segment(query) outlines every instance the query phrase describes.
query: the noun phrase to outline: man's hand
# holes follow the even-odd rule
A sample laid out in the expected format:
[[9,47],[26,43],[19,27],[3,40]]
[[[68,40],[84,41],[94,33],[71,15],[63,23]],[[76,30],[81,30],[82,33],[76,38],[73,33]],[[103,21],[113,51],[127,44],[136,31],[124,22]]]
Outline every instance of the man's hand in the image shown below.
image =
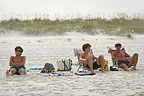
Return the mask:
[[124,56],[123,61],[129,61],[130,60],[129,57],[125,57]]

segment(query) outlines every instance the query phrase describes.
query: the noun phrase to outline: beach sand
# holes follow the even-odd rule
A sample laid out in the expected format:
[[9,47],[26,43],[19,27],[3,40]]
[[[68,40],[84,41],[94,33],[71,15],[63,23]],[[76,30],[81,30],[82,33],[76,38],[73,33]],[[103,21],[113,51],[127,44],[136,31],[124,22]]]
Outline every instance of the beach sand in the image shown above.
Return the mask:
[[[144,64],[143,66],[144,60],[143,58],[144,54],[144,36],[140,35],[135,35],[133,39],[122,37],[115,36],[99,35],[90,36],[90,35],[78,33],[67,33],[61,36],[49,36],[45,35],[41,36],[25,36],[15,33],[10,34],[0,34],[0,74],[1,72],[0,79],[0,96],[44,96],[48,95],[51,96],[140,96],[144,95]],[[128,72],[122,71],[110,71],[102,73],[103,72],[97,72],[96,75],[90,76],[76,76],[76,75],[68,77],[47,77],[36,75],[39,71],[35,71],[30,72],[26,75],[20,76],[14,75],[16,76],[6,76],[5,73],[6,70],[9,69],[9,64],[8,66],[10,56],[15,56],[14,48],[17,46],[23,47],[24,51],[22,55],[26,56],[26,68],[39,67],[43,67],[46,62],[53,63],[56,69],[56,60],[59,58],[65,59],[66,57],[72,59],[74,63],[77,61],[77,57],[75,57],[73,52],[73,48],[81,49],[81,46],[85,43],[89,43],[92,45],[92,49],[95,56],[101,55],[102,53],[111,66],[111,58],[109,53],[108,55],[108,47],[113,47],[114,49],[114,44],[118,42],[122,43],[125,48],[127,53],[131,55],[135,53],[135,52],[139,54],[139,60],[137,70]],[[78,66],[74,65],[73,67],[73,71],[76,72]]]

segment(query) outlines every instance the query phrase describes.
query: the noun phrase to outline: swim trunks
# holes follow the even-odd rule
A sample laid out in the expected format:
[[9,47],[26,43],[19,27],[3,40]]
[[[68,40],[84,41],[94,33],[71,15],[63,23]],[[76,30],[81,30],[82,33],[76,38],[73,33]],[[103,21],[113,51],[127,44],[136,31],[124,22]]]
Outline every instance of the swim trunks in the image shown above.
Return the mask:
[[[93,65],[93,69],[97,69],[101,67],[101,65],[98,65],[96,61],[94,61]],[[90,68],[87,63],[86,67],[89,68]]]
[[118,64],[119,67],[121,64],[126,64],[128,66],[129,65],[129,61],[119,61]]
[[13,68],[17,69],[16,70],[16,73],[15,74],[19,75],[18,70],[22,68],[25,69],[25,67],[19,66],[13,66],[15,67],[11,67],[9,71]]

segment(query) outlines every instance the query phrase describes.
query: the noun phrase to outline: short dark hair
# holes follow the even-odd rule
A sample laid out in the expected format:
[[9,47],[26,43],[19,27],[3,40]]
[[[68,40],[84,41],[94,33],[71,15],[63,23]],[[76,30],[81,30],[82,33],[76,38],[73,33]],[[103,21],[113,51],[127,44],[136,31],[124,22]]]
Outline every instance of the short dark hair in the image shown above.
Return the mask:
[[92,46],[88,43],[84,44],[82,47],[83,51],[85,51],[86,48],[87,50],[87,48]]
[[23,52],[23,48],[19,46],[17,46],[16,48],[15,46],[15,50],[16,52],[19,48],[21,50],[21,54]]

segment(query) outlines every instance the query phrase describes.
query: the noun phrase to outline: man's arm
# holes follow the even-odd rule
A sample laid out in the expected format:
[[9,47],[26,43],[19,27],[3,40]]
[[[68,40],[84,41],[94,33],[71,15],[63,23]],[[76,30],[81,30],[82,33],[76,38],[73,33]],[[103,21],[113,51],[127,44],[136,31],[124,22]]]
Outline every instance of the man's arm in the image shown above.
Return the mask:
[[93,58],[96,60],[97,60],[97,56],[96,58],[93,54]]
[[128,61],[129,59],[129,57],[121,57],[123,58],[119,57],[116,57],[114,52],[113,54],[112,52],[112,60],[115,61]]
[[128,61],[129,59],[129,57],[125,57],[121,58],[118,58],[118,61]]
[[82,58],[82,53],[79,58],[80,63],[81,62],[85,61],[87,60]]
[[116,57],[114,52],[112,52],[112,56],[111,57],[113,61],[118,60],[118,57]]
[[9,66],[14,66],[15,64],[14,65],[13,58],[15,57],[12,56],[10,57]]
[[125,52],[125,57],[130,57],[130,55]]
[[24,67],[25,66],[26,58],[27,57],[23,56],[23,60],[22,61],[19,65],[19,66],[23,66]]

